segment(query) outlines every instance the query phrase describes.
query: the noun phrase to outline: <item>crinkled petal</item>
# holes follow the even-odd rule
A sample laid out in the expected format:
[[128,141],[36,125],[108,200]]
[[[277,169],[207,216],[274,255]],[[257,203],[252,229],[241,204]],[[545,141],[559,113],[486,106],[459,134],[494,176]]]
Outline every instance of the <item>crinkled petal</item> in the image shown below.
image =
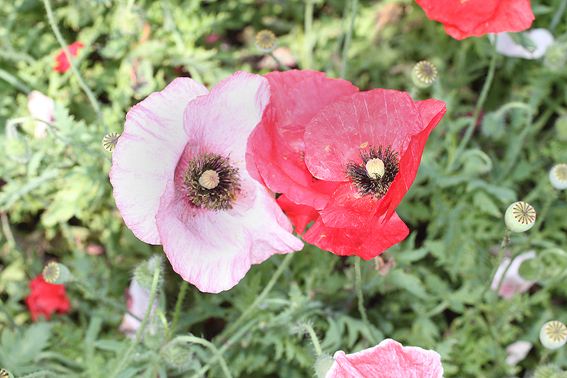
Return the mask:
[[304,241],[308,243],[313,244],[324,250],[326,250],[338,255],[356,255],[366,260],[376,257],[386,249],[403,240],[408,236],[409,230],[403,221],[402,221],[395,212],[389,219],[384,219],[384,214],[380,217],[376,216],[362,227],[356,228],[335,228],[326,226],[323,222],[321,218],[317,219],[314,224],[303,236]]
[[193,284],[201,291],[215,293],[232,288],[242,279],[252,264],[260,263],[275,253],[288,253],[302,248],[303,243],[290,233],[291,226],[287,220],[278,217],[281,212],[270,193],[258,184],[253,207],[243,213],[223,211],[194,210],[188,203],[184,195],[176,190],[173,182],[169,181],[166,188],[157,217],[157,223],[164,250],[175,271],[185,280]]
[[283,194],[276,200],[278,204],[288,217],[294,226],[295,230],[298,234],[303,234],[306,227],[310,222],[314,222],[319,216],[319,212],[314,208],[310,206],[306,205],[299,205],[290,200]]
[[446,112],[446,106],[444,102],[433,99],[423,101],[419,101],[415,103],[421,117],[422,129],[419,133],[411,137],[408,148],[401,157],[399,166],[400,170],[387,192],[384,198],[382,198],[378,212],[380,214],[385,211],[386,215],[385,219],[389,218],[401,201],[414,181],[416,175],[421,161],[422,154],[429,135],[440,121]]
[[334,356],[335,361],[327,373],[326,378],[368,378],[372,377],[389,378],[442,378],[443,372],[440,355],[436,352],[431,350],[427,350],[417,347],[404,347],[399,343],[391,339],[386,339],[376,346],[359,352],[347,355],[342,351],[337,351]]
[[319,212],[322,220],[325,225],[329,227],[344,228],[354,228],[361,227],[371,220],[379,207],[380,201],[375,199],[370,195],[360,196],[357,189],[349,182],[345,183],[341,183],[323,210]]
[[227,155],[244,166],[247,141],[251,133],[260,121],[264,110],[270,99],[268,81],[263,77],[245,72],[237,72],[213,87],[209,95],[197,98],[185,109],[183,125],[188,136],[189,143],[198,142],[202,149],[222,154]]
[[535,18],[532,12],[529,0],[468,0],[464,1],[458,0],[416,0],[425,12],[428,18],[442,22],[447,33],[458,40],[472,36],[481,36],[488,33],[517,32],[528,29]]
[[126,118],[125,128],[113,153],[113,166],[110,173],[110,180],[114,188],[114,198],[126,224],[142,241],[152,244],[160,244],[155,218],[159,207],[160,198],[164,191],[167,181],[172,179],[178,161],[188,139],[183,129],[183,112],[188,103],[196,97],[209,93],[205,87],[188,78],[177,78],[161,92],[154,93],[129,111]]

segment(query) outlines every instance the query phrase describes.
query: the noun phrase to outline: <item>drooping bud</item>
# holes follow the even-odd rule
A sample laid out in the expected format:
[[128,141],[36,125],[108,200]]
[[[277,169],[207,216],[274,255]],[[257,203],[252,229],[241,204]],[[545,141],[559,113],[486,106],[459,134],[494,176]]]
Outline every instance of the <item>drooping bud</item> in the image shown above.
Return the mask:
[[335,360],[332,356],[326,353],[323,353],[318,356],[317,355],[316,361],[314,367],[316,375],[317,378],[325,378],[327,373],[331,367]]
[[432,63],[428,61],[421,61],[414,66],[412,70],[411,75],[412,81],[416,87],[421,88],[426,88],[430,86],[434,83],[438,76],[438,71],[436,67]]
[[533,378],[566,378],[567,374],[563,371],[557,366],[553,364],[545,364],[547,365],[542,365],[538,367],[534,373]]
[[549,349],[555,349],[559,348],[564,345],[567,341],[567,328],[562,322],[556,321],[550,321],[545,324],[541,329],[539,334],[540,340],[543,346]]
[[536,217],[536,213],[534,208],[529,204],[525,202],[516,202],[509,206],[505,214],[505,222],[507,226],[510,231],[519,233],[524,232],[532,228],[535,223]]
[[159,255],[154,255],[148,260],[143,262],[137,266],[134,272],[134,277],[139,285],[141,287],[147,290],[151,290],[155,269],[159,266],[160,275],[158,286],[158,290],[161,285],[163,280],[162,275],[163,269],[162,265],[163,261]]
[[71,274],[69,270],[65,265],[52,261],[44,267],[42,274],[44,279],[47,283],[54,284],[63,284],[67,282],[71,279]]
[[554,188],[559,190],[563,190],[567,189],[567,164],[557,164],[550,170],[549,177],[551,184]]
[[[166,340],[166,331],[164,323],[162,319],[166,319],[158,315],[159,314],[154,314],[146,326],[142,340],[144,345],[150,349],[157,350],[163,346]],[[159,309],[157,312],[160,313]]]
[[193,355],[191,348],[191,344],[177,338],[175,338],[160,348],[160,354],[167,364],[173,368],[179,369],[183,369],[187,367],[191,364]]
[[553,71],[557,71],[562,70],[565,66],[567,62],[567,44],[562,42],[555,42],[547,48],[544,58],[543,62],[546,67]]
[[104,136],[102,143],[103,147],[109,152],[112,152],[116,146],[117,145],[120,134],[116,133],[110,133]]
[[143,9],[135,5],[130,7],[125,6],[116,12],[113,22],[114,22],[114,29],[118,29],[122,35],[134,35],[138,33],[142,28],[146,21],[146,16]]
[[262,52],[267,54],[275,50],[277,46],[277,41],[276,37],[274,33],[268,30],[262,30],[256,34],[255,40],[255,44],[258,49]]

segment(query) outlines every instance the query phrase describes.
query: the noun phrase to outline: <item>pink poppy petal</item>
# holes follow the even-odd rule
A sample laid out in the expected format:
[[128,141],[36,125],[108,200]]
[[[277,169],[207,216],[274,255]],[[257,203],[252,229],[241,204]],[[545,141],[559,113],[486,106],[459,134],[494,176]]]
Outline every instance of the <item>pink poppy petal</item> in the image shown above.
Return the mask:
[[436,352],[431,350],[427,350],[417,347],[405,347],[401,344],[391,339],[386,339],[376,346],[359,352],[347,355],[342,351],[337,351],[334,356],[335,361],[327,373],[326,378],[367,378],[371,377],[390,378],[442,378],[443,372],[440,355]]
[[212,89],[208,96],[196,98],[185,110],[183,124],[190,141],[198,141],[203,149],[233,156],[244,164],[247,140],[250,134],[262,118],[263,111],[270,99],[269,84],[265,78],[245,72],[238,72],[223,80]]
[[113,153],[113,166],[110,173],[110,180],[114,188],[114,198],[126,224],[142,241],[152,244],[159,244],[160,240],[156,225],[155,216],[158,211],[160,197],[164,191],[167,180],[172,179],[177,162],[185,146],[187,139],[182,127],[184,107],[194,98],[208,93],[205,87],[188,78],[177,78],[161,92],[154,93],[129,111],[126,118],[125,128]]
[[335,228],[326,226],[323,222],[321,218],[317,219],[313,225],[303,236],[303,240],[308,243],[313,244],[324,250],[343,256],[356,255],[366,260],[376,257],[386,249],[403,240],[408,236],[409,230],[403,221],[402,221],[395,212],[389,219],[384,220],[384,215],[380,216],[376,216],[362,227],[356,228]]

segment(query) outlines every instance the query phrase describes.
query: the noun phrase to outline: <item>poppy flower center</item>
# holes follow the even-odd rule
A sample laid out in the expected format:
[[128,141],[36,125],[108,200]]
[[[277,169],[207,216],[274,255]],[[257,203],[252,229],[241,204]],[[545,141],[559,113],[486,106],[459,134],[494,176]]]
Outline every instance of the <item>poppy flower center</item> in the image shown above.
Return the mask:
[[399,166],[398,155],[390,146],[386,148],[380,146],[374,149],[371,145],[367,150],[361,150],[360,155],[362,159],[362,164],[351,161],[347,164],[346,174],[358,191],[361,196],[367,195],[371,195],[376,199],[381,199],[387,192],[389,188],[399,171]]
[[203,153],[205,154],[198,155],[190,161],[186,170],[183,176],[184,188],[187,192],[187,196],[190,202],[197,207],[215,211],[231,209],[232,205],[236,198],[236,194],[240,192],[240,186],[238,168],[231,166],[229,158],[216,154]]

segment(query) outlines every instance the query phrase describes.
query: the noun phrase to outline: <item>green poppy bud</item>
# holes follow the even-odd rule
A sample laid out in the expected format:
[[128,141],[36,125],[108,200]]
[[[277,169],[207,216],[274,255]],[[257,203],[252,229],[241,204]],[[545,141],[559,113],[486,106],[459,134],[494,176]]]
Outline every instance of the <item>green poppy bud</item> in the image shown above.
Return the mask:
[[564,372],[557,366],[553,364],[548,364],[540,366],[536,369],[536,370],[533,376],[533,378],[567,378],[567,374]]
[[536,213],[534,208],[529,204],[525,202],[516,202],[509,206],[505,214],[505,221],[506,225],[510,231],[519,233],[524,232],[532,228],[535,223],[536,217]]
[[141,287],[147,290],[151,290],[153,279],[154,273],[157,265],[159,266],[160,276],[158,285],[158,289],[161,286],[163,278],[162,275],[163,269],[162,265],[163,261],[159,255],[155,255],[149,259],[139,264],[134,271],[134,277],[140,286]]
[[274,33],[268,30],[262,30],[256,34],[255,40],[255,44],[258,49],[263,53],[269,53],[275,50],[277,46],[277,41],[276,37]]
[[317,358],[314,366],[317,378],[324,378],[334,362],[335,362],[334,358],[330,355],[326,353],[321,353]]
[[188,343],[177,338],[175,338],[169,342],[162,347],[160,351],[160,354],[165,361],[170,367],[178,369],[183,369],[187,367],[191,364],[193,356],[193,352],[191,350],[191,344]]

